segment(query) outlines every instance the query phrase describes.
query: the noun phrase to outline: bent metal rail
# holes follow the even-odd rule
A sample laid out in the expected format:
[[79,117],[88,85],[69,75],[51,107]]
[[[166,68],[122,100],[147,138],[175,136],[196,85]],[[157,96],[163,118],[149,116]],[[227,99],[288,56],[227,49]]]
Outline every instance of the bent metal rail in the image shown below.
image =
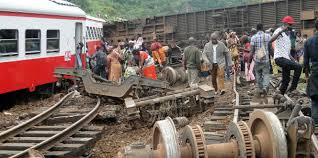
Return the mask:
[[[85,125],[95,118],[98,113],[98,110],[100,106],[100,99],[98,99],[95,107],[88,113],[83,117],[71,125],[69,126],[65,126],[65,128],[61,128],[61,126],[38,126],[41,122],[47,119],[51,116],[62,106],[63,106],[67,99],[69,99],[75,92],[70,92],[60,100],[53,106],[47,110],[27,121],[12,128],[0,133],[0,157],[4,156],[7,157],[14,158],[23,157],[27,155],[29,150],[33,149],[41,151],[41,152],[46,151],[53,147],[59,143],[67,139],[74,134],[80,130]],[[38,129],[42,128],[53,129],[60,129],[60,131],[42,131],[42,137],[38,137],[39,140],[34,138],[36,137],[26,134],[32,128]],[[29,139],[31,140],[25,140],[26,143],[10,143],[10,141],[15,140],[24,140],[21,138]],[[37,140],[35,144],[32,140]],[[58,152],[62,154],[68,152]],[[79,140],[76,141],[79,142]]]

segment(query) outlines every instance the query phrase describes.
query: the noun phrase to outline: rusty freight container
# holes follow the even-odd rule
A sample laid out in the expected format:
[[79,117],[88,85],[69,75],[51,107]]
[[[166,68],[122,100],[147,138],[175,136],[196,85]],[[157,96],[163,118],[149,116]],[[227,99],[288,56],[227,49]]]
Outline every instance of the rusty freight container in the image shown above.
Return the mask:
[[249,31],[259,23],[263,23],[266,28],[275,28],[281,25],[281,19],[287,15],[293,16],[296,21],[295,28],[296,30],[300,31],[305,29],[308,30],[312,29],[311,25],[307,25],[306,23],[312,23],[309,21],[316,18],[318,7],[318,0],[283,0],[281,1],[277,1],[240,6],[225,8],[221,8],[195,12],[191,12],[179,14],[153,17],[140,20],[134,20],[121,22],[117,22],[112,26],[105,26],[104,30],[108,33],[106,37],[116,43],[115,41],[135,38],[139,33],[144,37],[146,41],[152,41],[152,33],[155,32],[159,40],[166,42],[171,41],[177,41],[184,40],[192,36],[198,39],[206,39],[211,32],[227,29],[231,29],[239,33],[246,31]]

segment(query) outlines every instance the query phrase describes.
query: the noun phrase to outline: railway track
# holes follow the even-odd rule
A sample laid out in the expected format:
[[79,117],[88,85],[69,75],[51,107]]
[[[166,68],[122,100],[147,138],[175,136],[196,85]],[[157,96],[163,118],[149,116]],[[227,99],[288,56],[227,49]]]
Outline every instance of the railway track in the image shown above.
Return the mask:
[[[302,114],[303,107],[302,105],[301,96],[291,98],[287,95],[283,96],[276,92],[277,85],[272,80],[273,85],[267,97],[257,97],[247,91],[253,91],[252,88],[243,82],[239,85],[233,84],[234,98],[233,104],[228,99],[226,104],[220,104],[220,99],[216,102],[215,110],[209,120],[204,125],[204,130],[198,125],[187,125],[177,133],[175,122],[169,117],[164,120],[157,121],[153,127],[152,148],[148,145],[141,148],[140,144],[128,146],[117,155],[121,158],[158,157],[164,155],[168,158],[179,158],[198,157],[202,158],[213,157],[217,158],[222,157],[228,157],[253,158],[257,157],[268,158],[309,157],[317,157],[317,136],[313,134],[314,126],[312,119]],[[297,98],[297,102],[292,100]]]
[[69,99],[76,93],[74,91],[69,93],[60,100],[54,105],[31,119],[16,126],[0,133],[0,157],[3,158],[9,157],[10,158],[26,157],[31,149],[38,151],[46,157],[78,157],[78,154],[81,154],[91,147],[101,134],[101,131],[95,128],[87,127],[86,126],[89,122],[93,120],[98,113],[98,110],[100,106],[100,99],[97,99],[96,104],[91,110],[77,118],[76,120],[68,121],[70,120],[63,121],[56,124],[51,124],[47,125],[46,121],[58,113]]
[[[253,96],[248,94],[248,91],[250,91],[250,87],[245,85],[243,82],[242,85],[237,85],[236,82],[233,82],[233,86],[234,98],[235,98],[234,103],[230,102],[229,100],[225,100],[226,104],[224,104],[224,100],[222,100],[222,103],[216,103],[214,107],[214,111],[212,115],[209,120],[204,123],[204,132],[208,142],[206,143],[210,144],[219,143],[223,141],[226,135],[227,130],[230,122],[248,121],[249,117],[249,113],[251,113],[256,106],[253,107],[251,104],[252,98]],[[227,98],[231,100],[233,99],[231,98]],[[244,108],[239,108],[242,107]]]

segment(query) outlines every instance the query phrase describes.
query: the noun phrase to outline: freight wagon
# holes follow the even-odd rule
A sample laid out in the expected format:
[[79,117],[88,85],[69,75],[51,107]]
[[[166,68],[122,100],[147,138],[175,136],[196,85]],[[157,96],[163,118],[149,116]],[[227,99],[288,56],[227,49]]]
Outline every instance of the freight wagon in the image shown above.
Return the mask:
[[283,0],[281,1],[277,1],[262,3],[241,6],[215,9],[171,15],[163,16],[158,16],[150,18],[128,21],[118,22],[113,25],[105,25],[104,28],[106,36],[116,42],[120,40],[135,38],[137,34],[141,34],[148,41],[152,39],[152,33],[155,32],[161,41],[166,41],[175,40],[177,41],[186,39],[192,36],[196,37],[198,39],[202,39],[207,38],[207,35],[215,31],[223,30],[228,28],[240,33],[244,31],[249,31],[259,23],[263,23],[266,28],[274,28],[281,25],[281,20],[284,16],[289,15],[294,17],[297,23],[296,23],[295,28],[310,36],[314,33],[314,19],[318,17],[317,11],[318,9],[318,0]]

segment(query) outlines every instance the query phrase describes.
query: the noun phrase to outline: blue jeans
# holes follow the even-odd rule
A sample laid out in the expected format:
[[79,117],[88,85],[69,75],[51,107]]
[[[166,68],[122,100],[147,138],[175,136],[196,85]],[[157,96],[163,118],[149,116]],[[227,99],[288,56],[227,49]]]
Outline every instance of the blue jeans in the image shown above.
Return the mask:
[[263,89],[265,89],[267,91],[269,86],[270,76],[270,66],[268,62],[263,63],[257,62],[255,62],[254,70],[255,70],[256,75],[256,79],[258,86],[258,88]]
[[316,124],[317,127],[318,123],[318,97],[313,98],[315,97],[311,98],[312,104],[311,112],[311,116],[314,121]]

